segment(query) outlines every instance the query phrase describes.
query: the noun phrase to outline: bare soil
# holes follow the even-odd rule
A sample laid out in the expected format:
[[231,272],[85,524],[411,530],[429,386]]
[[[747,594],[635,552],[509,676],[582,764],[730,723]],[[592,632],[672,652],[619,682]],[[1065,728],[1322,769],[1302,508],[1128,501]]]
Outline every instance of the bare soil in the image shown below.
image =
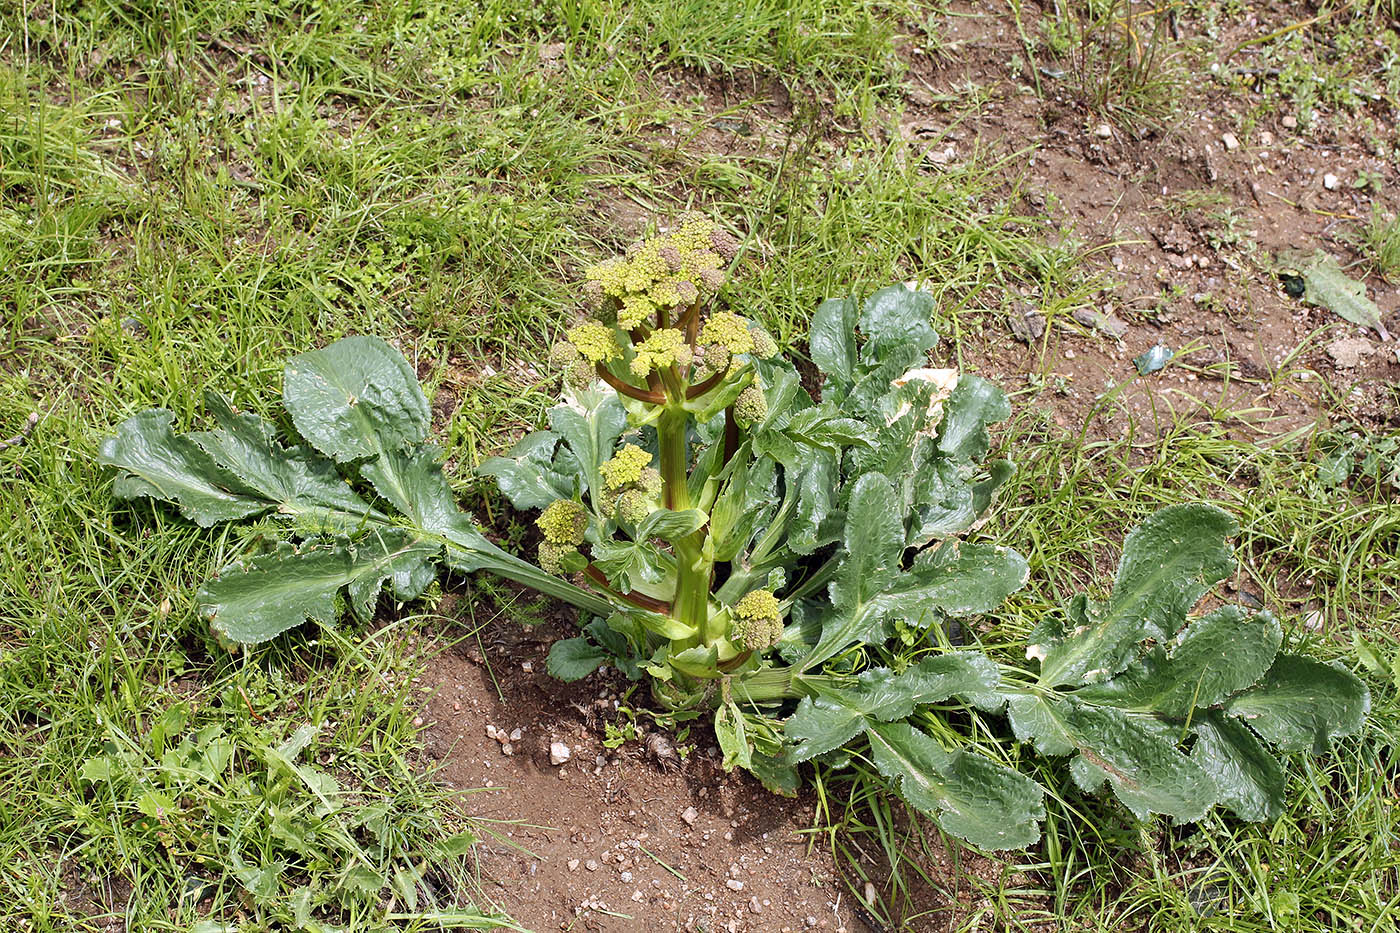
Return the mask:
[[[437,656],[420,680],[435,692],[423,711],[425,751],[440,769],[436,776],[459,788],[480,790],[465,800],[465,808],[499,834],[477,851],[488,894],[519,923],[533,931],[734,930],[863,930],[821,838],[801,834],[814,825],[815,807],[810,794],[793,800],[775,796],[750,779],[722,772],[711,736],[705,735],[681,759],[673,736],[638,725],[641,735],[613,749],[604,745],[605,723],[627,723],[616,707],[631,684],[615,672],[597,674],[575,685],[562,684],[545,673],[545,656],[552,641],[573,634],[562,609],[560,619],[527,629],[508,616],[490,622],[476,641],[464,642]],[[570,758],[562,765],[551,764],[551,744],[569,745]],[[488,724],[507,735],[505,744],[487,734]],[[630,704],[650,702],[644,687]]]

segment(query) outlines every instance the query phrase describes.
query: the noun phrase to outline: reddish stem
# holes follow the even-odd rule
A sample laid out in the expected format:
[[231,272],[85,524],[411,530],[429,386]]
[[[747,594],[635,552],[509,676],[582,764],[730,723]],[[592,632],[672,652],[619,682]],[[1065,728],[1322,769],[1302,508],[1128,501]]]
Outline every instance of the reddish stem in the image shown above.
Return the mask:
[[610,386],[622,394],[634,399],[655,404],[662,404],[666,400],[662,394],[654,390],[644,390],[630,384],[616,377],[601,364],[595,364],[597,374]]
[[726,374],[728,370],[722,370],[715,373],[700,383],[690,387],[685,394],[687,399],[693,399],[701,396],[713,389],[723,378]]
[[636,593],[623,593],[612,588],[603,572],[594,565],[590,563],[585,569],[584,573],[602,589],[612,596],[647,610],[662,614],[670,614],[671,604]]

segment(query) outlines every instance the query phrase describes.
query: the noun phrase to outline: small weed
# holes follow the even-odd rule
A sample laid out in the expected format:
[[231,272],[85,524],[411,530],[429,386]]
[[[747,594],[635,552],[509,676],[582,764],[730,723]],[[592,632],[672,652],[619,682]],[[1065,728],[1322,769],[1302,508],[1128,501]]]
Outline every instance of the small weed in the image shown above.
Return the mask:
[[1392,281],[1400,280],[1400,217],[1383,212],[1379,206],[1374,206],[1369,222],[1361,230],[1361,243],[1363,253],[1376,269],[1377,273]]
[[1063,82],[1085,108],[1137,135],[1163,131],[1174,108],[1174,100],[1185,79],[1177,52],[1172,48],[1171,24],[1176,14],[1175,4],[1157,5],[1142,10],[1131,0],[1101,0],[1086,4],[1068,3],[1054,4],[1055,15],[1041,26],[1048,55],[1063,64]]

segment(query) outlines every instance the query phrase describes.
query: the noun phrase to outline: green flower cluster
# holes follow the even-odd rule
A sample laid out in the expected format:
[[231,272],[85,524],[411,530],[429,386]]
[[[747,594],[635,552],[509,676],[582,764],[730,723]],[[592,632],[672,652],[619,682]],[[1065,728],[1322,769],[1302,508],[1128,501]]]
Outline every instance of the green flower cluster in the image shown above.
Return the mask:
[[622,354],[622,348],[613,329],[597,321],[585,321],[568,331],[568,340],[576,348],[580,355],[592,363],[608,363]]
[[701,343],[707,346],[719,346],[734,354],[750,353],[754,347],[754,341],[747,319],[731,311],[721,311],[712,314],[701,329],[700,334]]
[[594,366],[585,359],[575,345],[565,340],[557,343],[551,348],[549,358],[551,365],[564,371],[564,382],[574,389],[583,389],[592,383],[596,377]]
[[745,388],[738,396],[734,403],[734,414],[736,422],[740,427],[747,428],[760,421],[766,416],[768,410],[766,398],[760,385],[756,381]]
[[542,511],[536,522],[545,539],[539,546],[538,554],[540,567],[548,572],[558,575],[563,574],[562,559],[572,553],[577,553],[578,546],[583,543],[589,522],[588,513],[580,503],[573,500],[561,499],[553,502]]
[[603,476],[605,488],[596,498],[598,507],[605,512],[614,512],[620,520],[633,525],[638,524],[657,507],[662,488],[662,478],[657,470],[649,466],[653,455],[636,445],[628,444],[599,468]]
[[645,378],[651,371],[671,366],[688,367],[693,360],[693,351],[681,330],[669,328],[654,331],[645,339],[634,346],[634,357],[628,366],[634,375]]
[[585,270],[585,293],[598,304],[612,298],[617,303],[617,323],[626,330],[634,329],[649,319],[658,309],[689,305],[714,295],[726,280],[721,267],[737,253],[738,245],[731,237],[702,215],[689,214],[673,232],[639,241],[629,248],[624,257],[606,261]]
[[599,469],[608,490],[614,492],[639,482],[644,468],[648,466],[653,458],[651,453],[634,444],[629,443],[623,446],[612,458],[600,465]]
[[761,589],[752,591],[739,600],[731,609],[735,618],[733,629],[736,642],[749,650],[760,651],[773,646],[780,639],[783,629],[778,600],[770,590]]

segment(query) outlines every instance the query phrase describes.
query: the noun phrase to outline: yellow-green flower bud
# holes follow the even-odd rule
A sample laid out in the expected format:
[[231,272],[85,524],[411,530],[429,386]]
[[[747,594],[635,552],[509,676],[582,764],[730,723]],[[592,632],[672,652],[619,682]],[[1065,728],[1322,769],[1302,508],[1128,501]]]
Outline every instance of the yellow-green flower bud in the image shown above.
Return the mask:
[[697,375],[698,379],[702,380],[717,372],[722,372],[729,369],[732,359],[730,352],[727,348],[719,344],[710,344],[701,348],[702,358],[702,369]]
[[569,342],[577,349],[581,356],[594,363],[606,363],[621,356],[621,349],[616,334],[611,328],[597,321],[586,321],[571,329],[568,333]]
[[771,590],[762,589],[752,591],[739,600],[731,610],[734,617],[733,634],[737,643],[750,650],[761,651],[774,645],[782,635],[783,626],[779,610],[779,602]]
[[604,294],[620,298],[625,294],[625,283],[627,275],[627,265],[623,260],[614,258],[590,267],[585,270],[585,278],[587,282],[596,282]]
[[754,346],[754,340],[747,320],[740,315],[727,311],[713,313],[701,329],[700,339],[703,344],[722,346],[732,354],[750,353]]
[[742,391],[735,401],[733,409],[736,422],[741,427],[747,428],[763,419],[767,413],[766,398],[760,385],[756,382],[751,384]]
[[633,488],[621,493],[616,502],[616,514],[619,519],[631,525],[639,525],[654,509],[655,503],[647,494],[640,489]]
[[596,379],[596,371],[593,365],[580,358],[574,363],[564,369],[564,381],[570,387],[576,390],[587,389]]
[[580,352],[573,344],[566,341],[559,341],[552,346],[549,355],[549,361],[552,366],[562,369],[580,360],[581,356]]
[[588,513],[579,502],[568,499],[560,499],[549,504],[537,519],[536,523],[548,543],[559,545],[569,545],[576,546],[582,543],[588,526]]
[[539,544],[537,559],[539,567],[548,573],[562,577],[566,572],[562,566],[562,559],[570,554],[578,552],[574,545],[552,543],[548,541],[544,541]]
[[618,324],[625,329],[632,330],[650,318],[655,313],[656,307],[651,298],[643,294],[628,294],[622,300],[622,304],[617,313]]
[[649,496],[654,498],[660,496],[662,489],[662,478],[658,470],[651,467],[647,467],[641,470],[636,485]]
[[635,355],[629,366],[635,376],[644,377],[653,370],[675,365],[688,366],[693,357],[693,352],[681,331],[673,328],[667,328],[654,331],[644,340],[634,347]]
[[599,469],[604,479],[606,488],[612,492],[639,482],[643,469],[652,461],[652,454],[629,442],[609,460],[600,465]]
[[750,331],[753,342],[752,355],[761,359],[768,359],[777,355],[778,347],[772,336],[763,327],[753,326]]
[[709,234],[709,248],[727,262],[731,260],[738,254],[739,244],[735,238],[726,231],[718,227],[713,227]]

